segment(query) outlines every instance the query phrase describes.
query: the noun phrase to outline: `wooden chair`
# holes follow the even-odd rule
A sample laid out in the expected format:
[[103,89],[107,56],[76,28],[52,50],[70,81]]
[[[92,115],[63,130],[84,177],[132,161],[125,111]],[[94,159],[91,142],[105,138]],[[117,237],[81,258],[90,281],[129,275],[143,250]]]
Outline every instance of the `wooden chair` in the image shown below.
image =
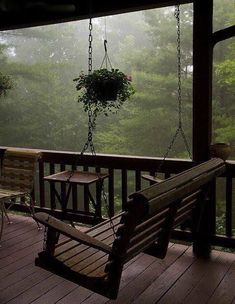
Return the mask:
[[[28,150],[7,149],[4,154],[1,171],[0,182],[0,201],[1,223],[0,240],[1,238],[3,226],[4,218],[5,216],[10,224],[10,220],[7,211],[16,201],[19,198],[21,203],[25,204],[29,210],[31,215],[35,214],[34,213],[34,201],[32,197],[32,193],[34,185],[34,178],[36,169],[36,165],[41,153]],[[9,203],[7,210],[6,207],[6,203]],[[40,228],[39,224],[37,222],[38,228]]]
[[[44,241],[44,248],[35,261],[36,265],[41,267],[113,300],[117,297],[122,272],[124,264],[141,252],[148,253],[163,259],[166,255],[172,230],[191,216],[194,220],[193,237],[195,241],[195,247],[208,242],[207,234],[202,223],[207,221],[207,217],[203,219],[203,211],[207,203],[207,193],[211,183],[216,177],[225,171],[224,161],[217,159],[213,159],[175,176],[131,195],[125,211],[109,220],[94,226],[85,233],[77,230],[61,221],[54,218],[45,213],[35,213],[34,218],[47,227],[47,237]],[[58,238],[61,233],[62,239]],[[112,229],[116,231],[115,236]]]

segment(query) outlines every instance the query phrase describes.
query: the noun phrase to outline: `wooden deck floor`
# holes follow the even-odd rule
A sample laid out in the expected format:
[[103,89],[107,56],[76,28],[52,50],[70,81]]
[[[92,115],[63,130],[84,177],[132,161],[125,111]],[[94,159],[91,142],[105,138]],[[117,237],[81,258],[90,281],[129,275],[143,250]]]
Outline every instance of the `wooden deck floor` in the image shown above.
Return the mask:
[[31,303],[36,304],[75,304],[82,303],[86,304],[115,303],[125,304],[130,303],[146,304],[151,303],[191,303],[204,304],[202,303],[218,304],[235,303],[235,254],[213,251],[211,260],[201,260],[193,257],[191,247],[180,245],[172,244],[166,257],[163,261],[144,254],[141,254],[126,265],[122,278],[119,296],[116,301],[111,301],[86,289],[76,285],[50,273],[34,266],[34,258],[42,247],[43,231],[38,232],[35,223],[30,218],[12,215],[13,225],[5,225],[0,251],[0,304],[8,303],[23,304]]

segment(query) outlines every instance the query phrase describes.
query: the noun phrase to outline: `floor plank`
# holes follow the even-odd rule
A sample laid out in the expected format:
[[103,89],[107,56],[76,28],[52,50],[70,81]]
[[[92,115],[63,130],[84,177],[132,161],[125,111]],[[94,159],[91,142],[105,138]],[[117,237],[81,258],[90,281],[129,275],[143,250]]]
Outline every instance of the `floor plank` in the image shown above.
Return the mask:
[[190,267],[193,262],[195,258],[193,257],[191,248],[189,248],[184,254],[179,256],[179,257],[174,264],[173,264],[163,273],[147,288],[145,290],[142,294],[132,302],[137,304],[143,303],[149,303],[147,304],[155,303],[172,287],[179,277],[180,276]]
[[208,261],[207,266],[208,269],[209,267],[209,271],[205,273],[205,275],[200,279],[195,287],[184,300],[183,303],[190,303],[194,304],[203,303],[207,303],[226,274],[230,268],[232,263],[233,262],[235,257],[234,254],[229,254],[222,252],[221,252],[218,257],[215,261]]
[[[224,304],[231,303],[235,297],[235,279],[234,281],[235,275],[235,262],[233,262],[228,272],[227,272],[212,296],[209,301],[208,304],[212,304],[215,303],[220,304]],[[234,255],[233,253],[233,257],[234,259]]]
[[206,303],[213,304],[220,304],[235,303],[235,290],[234,286],[235,276],[235,254],[213,250],[210,260],[196,259],[192,253],[192,248],[184,245],[171,244],[166,257],[162,260],[141,253],[124,266],[118,298],[115,302],[42,269],[34,266],[34,259],[42,248],[44,231],[38,231],[35,222],[29,217],[24,217],[17,215],[12,215],[13,225],[5,224],[0,251],[0,303],[21,304],[89,304],[115,304],[144,303],[148,304],[155,303],[164,304],[191,303],[202,304]]
[[[182,302],[197,284],[206,273],[210,271],[210,266],[208,266],[208,261],[205,259],[196,259],[193,263],[182,275],[175,283],[162,297],[158,302],[160,304],[175,304],[182,303]],[[218,257],[220,253],[218,252],[214,252],[212,258],[212,260],[214,260]]]
[[167,268],[175,262],[178,257],[186,251],[187,247],[180,245],[175,244],[170,247],[170,251],[164,260],[158,259],[154,259],[154,262],[141,273],[133,279],[130,282],[126,287],[121,289],[117,300],[108,302],[109,304],[114,303],[122,304],[123,303],[130,303],[150,285],[151,285],[153,281],[157,279]]

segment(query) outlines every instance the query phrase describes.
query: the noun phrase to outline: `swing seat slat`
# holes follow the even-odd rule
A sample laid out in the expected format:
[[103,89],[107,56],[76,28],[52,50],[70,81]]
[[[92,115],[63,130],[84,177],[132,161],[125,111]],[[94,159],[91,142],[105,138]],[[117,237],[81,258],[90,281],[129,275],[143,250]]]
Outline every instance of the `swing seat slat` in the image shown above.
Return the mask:
[[[131,195],[124,212],[112,218],[91,228],[85,232],[79,231],[63,222],[43,213],[36,213],[34,218],[48,228],[45,248],[35,260],[36,265],[41,267],[102,295],[112,299],[117,298],[123,267],[126,263],[141,252],[149,253],[159,258],[164,258],[167,252],[172,230],[189,219],[193,219],[192,233],[196,246],[200,238],[204,239],[207,231],[201,231],[203,224],[203,214],[207,201],[206,196],[213,180],[225,171],[225,163],[219,159],[213,159],[159,183]],[[116,233],[114,237],[112,222]]]

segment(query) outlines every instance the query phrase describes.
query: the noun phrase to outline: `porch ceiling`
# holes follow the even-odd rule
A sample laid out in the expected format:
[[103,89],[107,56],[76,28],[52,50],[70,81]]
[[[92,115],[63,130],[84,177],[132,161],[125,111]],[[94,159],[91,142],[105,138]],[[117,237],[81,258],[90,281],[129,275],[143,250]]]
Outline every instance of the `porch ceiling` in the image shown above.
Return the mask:
[[21,1],[13,0],[0,0],[0,30],[14,29],[26,27],[51,24],[85,19],[91,17],[98,17],[140,10],[146,9],[163,7],[167,6],[174,5],[178,2],[182,4],[193,2],[193,0],[134,0],[117,0],[119,1],[101,0],[97,1],[93,0],[88,1],[82,0],[38,0],[40,1],[26,0]]

